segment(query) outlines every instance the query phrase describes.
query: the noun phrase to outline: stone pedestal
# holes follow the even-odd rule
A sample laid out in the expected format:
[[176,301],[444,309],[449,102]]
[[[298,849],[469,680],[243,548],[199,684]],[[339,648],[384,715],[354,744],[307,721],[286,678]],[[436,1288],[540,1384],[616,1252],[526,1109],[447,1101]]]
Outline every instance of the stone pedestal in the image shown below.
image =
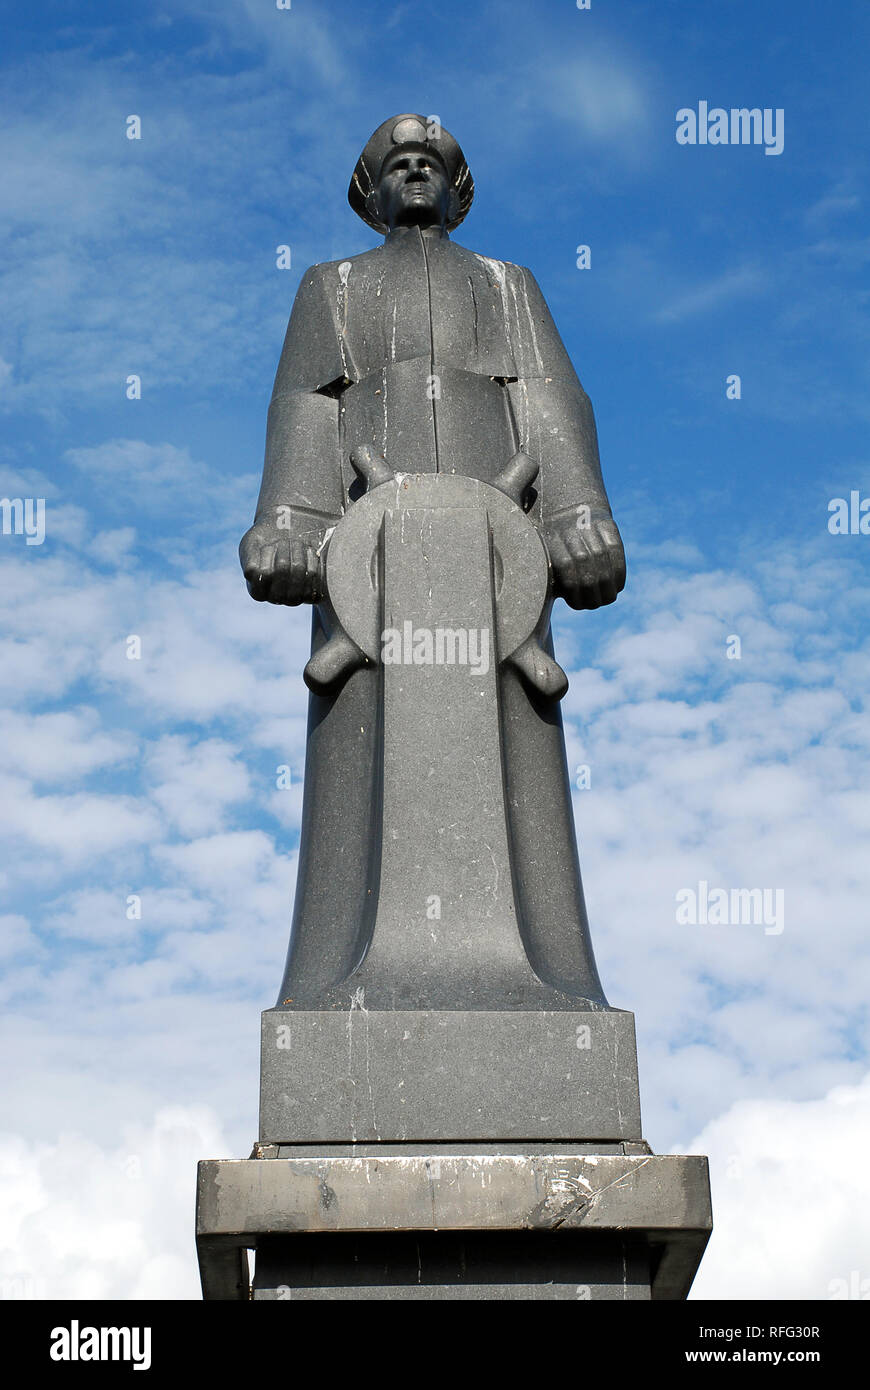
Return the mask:
[[[680,1299],[686,1296],[712,1228],[707,1159],[653,1154],[642,1138],[633,1015],[619,1010],[529,1012],[393,1011],[311,1012],[274,1009],[263,1013],[260,1139],[248,1161],[204,1161],[198,1166],[197,1239],[204,1296],[208,1299]],[[246,1251],[256,1250],[256,1270],[251,1283]]]
[[[257,1157],[241,1161],[203,1161],[198,1167],[197,1236],[205,1299],[511,1299],[636,1300],[685,1298],[712,1228],[706,1158],[651,1155],[646,1145],[625,1143],[595,1154],[582,1145],[390,1145],[328,1146],[314,1155],[309,1146],[257,1147]],[[256,1270],[250,1286],[245,1251],[256,1248]]]

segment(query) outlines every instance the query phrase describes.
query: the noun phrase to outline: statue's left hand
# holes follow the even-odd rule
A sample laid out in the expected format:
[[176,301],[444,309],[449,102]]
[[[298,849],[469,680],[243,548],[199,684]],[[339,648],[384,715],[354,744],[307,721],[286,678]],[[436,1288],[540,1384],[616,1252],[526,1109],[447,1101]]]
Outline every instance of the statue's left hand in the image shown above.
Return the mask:
[[587,522],[585,508],[552,519],[545,528],[544,535],[553,570],[555,595],[563,597],[573,609],[590,609],[612,603],[625,585],[626,569],[624,549],[616,523],[611,518]]

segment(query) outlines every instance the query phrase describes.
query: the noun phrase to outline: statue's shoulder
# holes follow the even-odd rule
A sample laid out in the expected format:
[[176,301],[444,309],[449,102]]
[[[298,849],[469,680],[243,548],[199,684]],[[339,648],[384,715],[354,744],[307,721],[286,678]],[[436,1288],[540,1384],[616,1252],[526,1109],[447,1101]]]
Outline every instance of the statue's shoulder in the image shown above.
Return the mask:
[[383,247],[379,246],[367,251],[327,262],[316,263],[303,274],[302,281],[310,281],[312,285],[331,285],[337,283],[346,283],[353,272],[367,271],[380,263],[383,258]]
[[460,258],[465,259],[469,265],[484,269],[490,278],[498,283],[522,285],[524,283],[536,284],[531,271],[525,266],[483,254],[465,247],[453,241],[451,244],[453,252]]

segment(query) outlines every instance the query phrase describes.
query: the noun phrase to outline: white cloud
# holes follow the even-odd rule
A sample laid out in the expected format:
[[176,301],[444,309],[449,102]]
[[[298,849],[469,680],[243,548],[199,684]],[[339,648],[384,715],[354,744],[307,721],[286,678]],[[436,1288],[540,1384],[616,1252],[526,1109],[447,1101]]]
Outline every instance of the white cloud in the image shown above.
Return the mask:
[[89,553],[98,563],[115,568],[121,567],[125,562],[132,547],[136,540],[136,529],[130,526],[99,531],[89,546]]
[[172,826],[187,838],[222,829],[226,807],[247,799],[251,791],[248,773],[238,760],[237,750],[222,740],[210,739],[195,743],[180,735],[166,735],[153,744],[146,760],[152,799],[158,804]]
[[57,1140],[32,1142],[12,1134],[0,1135],[0,1225],[4,1243],[0,1251],[0,1284],[6,1297],[53,1299],[196,1299],[201,1297],[194,1247],[193,1217],[197,1161],[201,1158],[233,1157],[213,1113],[204,1108],[171,1107],[160,1110],[149,1124],[128,1124],[119,1143],[104,1147],[78,1132],[62,1133]]
[[31,956],[39,954],[39,947],[33,936],[29,922],[24,916],[17,914],[2,914],[0,918],[0,956],[6,959],[26,953]]
[[769,288],[768,278],[759,268],[752,266],[742,266],[701,282],[684,291],[661,307],[655,316],[659,322],[674,323],[716,309],[723,303],[727,306],[737,298],[762,292]]
[[225,526],[237,507],[253,502],[256,494],[254,473],[221,477],[201,461],[193,458],[189,450],[166,443],[155,445],[133,438],[118,438],[94,446],[69,449],[64,457],[102,491],[104,502],[118,506],[125,516],[142,515],[185,516],[185,531],[191,526],[198,532],[206,525],[214,532],[216,517]]
[[49,856],[57,856],[61,863],[81,865],[116,853],[125,846],[147,844],[158,838],[160,827],[159,819],[151,808],[142,805],[134,797],[80,792],[64,795],[35,795],[24,779],[0,775],[0,832],[12,844],[21,839]]
[[808,227],[814,230],[825,227],[831,222],[857,209],[861,204],[861,198],[854,190],[852,182],[847,179],[841,179],[834,183],[828,192],[808,207],[804,214],[804,219]]
[[627,60],[616,60],[609,54],[595,52],[568,60],[551,52],[533,79],[541,103],[554,119],[576,125],[596,146],[633,145],[645,140],[649,111],[649,99],[639,75],[631,70]]
[[41,714],[32,714],[15,710],[0,710],[0,736],[4,744],[4,760],[7,771],[19,772],[37,782],[63,784],[80,779],[96,769],[130,762],[137,753],[137,741],[128,733],[102,730],[97,709],[84,707]]
[[870,1171],[861,1157],[870,1141],[870,1078],[868,1074],[858,1085],[833,1087],[823,1098],[799,1102],[769,1099],[738,1102],[704,1128],[686,1151],[709,1155],[715,1230],[692,1291],[693,1298],[823,1300],[833,1298],[870,1297]]
[[56,912],[49,909],[44,920],[44,929],[60,937],[89,942],[104,947],[111,944],[134,941],[141,929],[139,921],[128,913],[130,906],[124,893],[105,890],[84,890],[70,896],[65,906]]

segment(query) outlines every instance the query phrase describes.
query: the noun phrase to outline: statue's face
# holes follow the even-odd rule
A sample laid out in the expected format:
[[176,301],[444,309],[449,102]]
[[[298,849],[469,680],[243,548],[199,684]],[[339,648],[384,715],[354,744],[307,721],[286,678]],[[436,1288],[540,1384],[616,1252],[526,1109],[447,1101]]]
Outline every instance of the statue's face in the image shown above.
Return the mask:
[[404,149],[398,148],[384,163],[377,186],[378,207],[381,219],[390,228],[403,225],[433,226],[443,225],[446,220],[449,204],[449,182],[446,170],[440,158],[426,151]]

